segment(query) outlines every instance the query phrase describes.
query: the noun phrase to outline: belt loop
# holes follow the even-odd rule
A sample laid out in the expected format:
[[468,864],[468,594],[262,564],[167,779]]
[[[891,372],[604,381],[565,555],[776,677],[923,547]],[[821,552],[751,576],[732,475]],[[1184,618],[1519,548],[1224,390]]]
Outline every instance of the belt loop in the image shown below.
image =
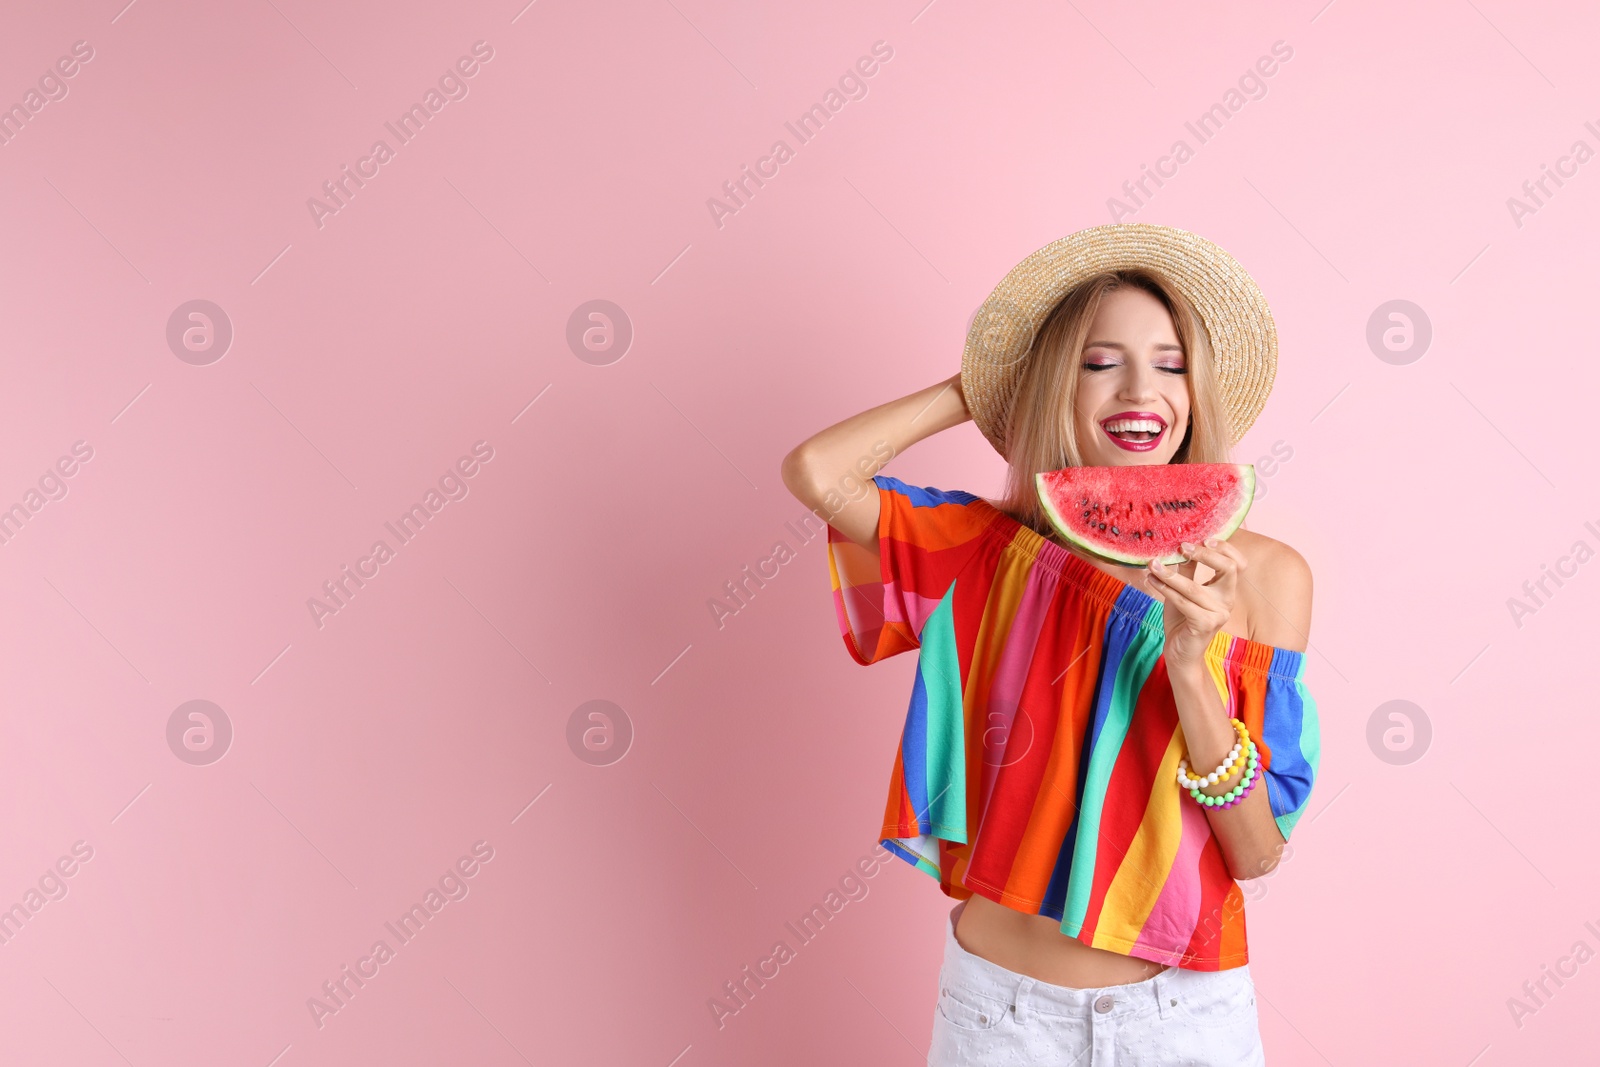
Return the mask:
[[1175,1002],[1177,995],[1172,979],[1178,969],[1174,967],[1169,967],[1158,974],[1153,984],[1158,1006],[1159,1018],[1166,1019],[1171,1018],[1175,1011]]
[[1025,1025],[1029,1020],[1029,996],[1035,983],[1033,978],[1024,976],[1020,981],[1015,991],[1012,1008],[1016,1024]]

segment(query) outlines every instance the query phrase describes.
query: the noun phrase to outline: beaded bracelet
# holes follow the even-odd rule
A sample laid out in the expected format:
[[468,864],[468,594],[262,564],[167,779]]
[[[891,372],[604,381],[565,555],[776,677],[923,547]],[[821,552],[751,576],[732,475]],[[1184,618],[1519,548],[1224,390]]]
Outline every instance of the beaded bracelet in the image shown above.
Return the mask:
[[1187,758],[1180,759],[1177,775],[1177,783],[1185,789],[1197,789],[1206,785],[1213,785],[1228,778],[1233,772],[1235,763],[1244,755],[1246,747],[1252,743],[1247,728],[1241,719],[1229,718],[1229,725],[1235,729],[1238,739],[1220,766],[1208,775],[1192,779],[1188,774]]
[[1226,794],[1215,796],[1204,794],[1197,788],[1191,790],[1189,795],[1204,806],[1220,808],[1229,808],[1242,801],[1260,776],[1258,769],[1259,760],[1256,747],[1253,740],[1250,745],[1246,772],[1244,778]]

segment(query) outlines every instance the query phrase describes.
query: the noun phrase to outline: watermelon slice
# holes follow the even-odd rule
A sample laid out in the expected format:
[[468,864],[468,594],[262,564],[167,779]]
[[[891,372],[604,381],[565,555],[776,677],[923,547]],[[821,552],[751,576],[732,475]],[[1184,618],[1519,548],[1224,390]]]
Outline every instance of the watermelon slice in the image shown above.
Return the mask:
[[1188,561],[1179,549],[1180,542],[1202,543],[1207,538],[1227,539],[1243,522],[1254,497],[1255,471],[1251,464],[1175,464],[1073,467],[1035,474],[1038,496],[1053,526],[1072,544],[1103,560],[1142,567],[1157,559],[1168,565]]

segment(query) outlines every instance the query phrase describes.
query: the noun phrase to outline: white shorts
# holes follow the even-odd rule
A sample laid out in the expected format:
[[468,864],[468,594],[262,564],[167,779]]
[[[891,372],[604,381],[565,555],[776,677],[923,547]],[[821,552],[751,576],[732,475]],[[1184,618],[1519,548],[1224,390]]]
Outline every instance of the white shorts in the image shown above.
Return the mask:
[[1252,980],[1247,965],[1214,972],[1171,967],[1141,982],[1086,989],[1049,984],[1015,972],[966,951],[955,938],[955,924],[965,904],[964,900],[949,912],[928,1067],[984,1067],[988,1065],[1040,1065],[1046,1067],[1261,1067],[1265,1064]]

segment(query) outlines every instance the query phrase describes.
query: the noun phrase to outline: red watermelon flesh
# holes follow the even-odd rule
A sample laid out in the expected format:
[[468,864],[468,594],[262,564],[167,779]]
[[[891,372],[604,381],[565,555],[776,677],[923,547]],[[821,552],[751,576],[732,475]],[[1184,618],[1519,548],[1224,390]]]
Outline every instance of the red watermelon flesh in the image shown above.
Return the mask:
[[1062,537],[1091,554],[1112,562],[1142,566],[1159,559],[1166,564],[1179,564],[1188,558],[1178,549],[1181,542],[1201,543],[1208,538],[1227,539],[1242,523],[1253,501],[1256,474],[1251,464],[1171,464],[1073,467],[1035,474],[1036,487],[1045,512]]

